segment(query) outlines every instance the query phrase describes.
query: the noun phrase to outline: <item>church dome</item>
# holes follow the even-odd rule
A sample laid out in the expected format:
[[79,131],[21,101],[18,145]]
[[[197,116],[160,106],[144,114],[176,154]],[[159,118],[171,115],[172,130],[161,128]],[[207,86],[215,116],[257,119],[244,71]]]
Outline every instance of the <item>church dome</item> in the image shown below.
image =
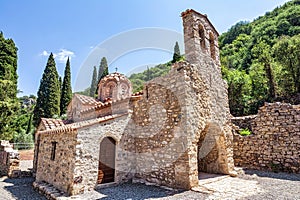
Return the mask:
[[98,99],[103,102],[108,99],[117,100],[125,99],[126,98],[130,97],[132,93],[132,89],[131,82],[127,79],[125,75],[116,72],[111,74],[110,74],[101,79],[98,85]]

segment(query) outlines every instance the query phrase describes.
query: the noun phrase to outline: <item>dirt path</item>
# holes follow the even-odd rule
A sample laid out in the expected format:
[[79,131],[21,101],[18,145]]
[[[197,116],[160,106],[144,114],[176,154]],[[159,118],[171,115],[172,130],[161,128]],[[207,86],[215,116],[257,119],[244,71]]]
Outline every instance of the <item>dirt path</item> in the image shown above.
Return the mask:
[[32,150],[19,150],[20,156],[20,160],[33,160],[34,154],[34,149],[30,149]]

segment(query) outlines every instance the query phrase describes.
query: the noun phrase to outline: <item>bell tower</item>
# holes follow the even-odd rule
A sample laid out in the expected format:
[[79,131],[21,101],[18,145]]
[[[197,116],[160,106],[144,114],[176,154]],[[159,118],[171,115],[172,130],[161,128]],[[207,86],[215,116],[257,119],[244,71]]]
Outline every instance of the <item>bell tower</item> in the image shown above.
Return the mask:
[[218,43],[218,38],[219,34],[211,23],[208,19],[207,16],[197,12],[192,9],[189,9],[181,14],[183,21],[184,33],[185,53],[186,59],[189,63],[194,64],[198,64],[200,59],[201,61],[205,56],[205,59],[210,58],[216,65],[220,66],[219,50]]

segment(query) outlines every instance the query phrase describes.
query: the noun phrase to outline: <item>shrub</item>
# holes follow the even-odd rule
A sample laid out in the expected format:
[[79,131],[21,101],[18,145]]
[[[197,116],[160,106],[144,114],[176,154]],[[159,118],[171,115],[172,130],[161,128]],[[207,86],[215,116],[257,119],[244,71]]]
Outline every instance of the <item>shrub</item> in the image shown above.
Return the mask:
[[239,134],[243,136],[247,136],[253,133],[247,128],[245,129],[241,129],[239,132]]

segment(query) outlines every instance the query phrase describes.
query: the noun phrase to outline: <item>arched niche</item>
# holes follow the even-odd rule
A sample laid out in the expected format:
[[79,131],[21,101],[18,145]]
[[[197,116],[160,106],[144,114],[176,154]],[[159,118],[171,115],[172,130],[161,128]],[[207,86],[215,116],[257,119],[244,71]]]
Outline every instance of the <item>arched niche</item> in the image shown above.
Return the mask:
[[210,50],[211,58],[215,60],[216,58],[216,54],[215,39],[214,35],[211,31],[209,34],[209,38]]

